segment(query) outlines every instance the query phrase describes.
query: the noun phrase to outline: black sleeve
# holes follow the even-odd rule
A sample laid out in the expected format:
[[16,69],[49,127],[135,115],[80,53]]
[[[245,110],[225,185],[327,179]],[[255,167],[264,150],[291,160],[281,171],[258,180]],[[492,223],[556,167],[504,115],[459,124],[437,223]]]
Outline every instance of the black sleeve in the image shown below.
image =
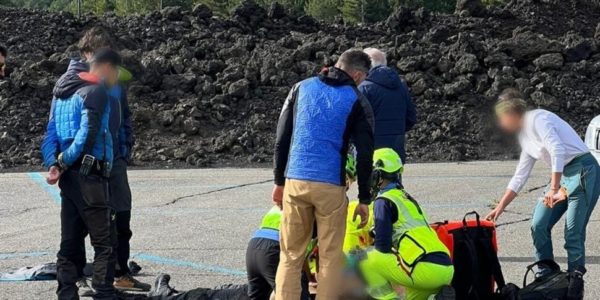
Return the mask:
[[374,115],[370,104],[366,98],[358,91],[359,98],[353,108],[352,117],[353,123],[351,129],[351,134],[352,140],[356,148],[357,156],[357,171],[359,195],[358,196],[360,203],[367,204],[371,202],[370,180],[372,171],[372,163],[374,147]]
[[285,101],[278,121],[275,146],[274,155],[274,183],[281,186],[285,184],[285,172],[287,165],[293,130],[294,108],[298,91],[298,84],[296,84],[291,89]]
[[129,106],[127,94],[127,90],[123,85],[122,90],[123,115],[124,121],[124,125],[126,144],[128,148],[128,154],[131,154],[131,150],[135,143],[135,138],[132,125],[130,108]]
[[82,89],[80,93],[81,98],[82,96],[84,109],[87,113],[87,134],[82,155],[90,154],[94,145],[97,134],[101,127],[101,119],[108,102],[108,95],[105,89],[99,86],[90,86]]

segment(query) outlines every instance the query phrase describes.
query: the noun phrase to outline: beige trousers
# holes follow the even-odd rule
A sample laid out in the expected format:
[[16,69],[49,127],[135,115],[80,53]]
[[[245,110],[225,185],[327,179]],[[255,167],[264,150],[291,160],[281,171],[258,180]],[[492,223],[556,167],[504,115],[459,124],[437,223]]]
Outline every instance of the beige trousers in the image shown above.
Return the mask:
[[301,296],[301,274],[305,258],[306,249],[312,237],[314,220],[318,229],[319,265],[317,296],[317,300],[338,300],[344,261],[343,246],[346,225],[347,203],[345,192],[345,187],[322,183],[288,179],[285,184],[283,203],[283,213],[280,236],[281,248],[280,261],[276,277],[276,300],[299,300]]

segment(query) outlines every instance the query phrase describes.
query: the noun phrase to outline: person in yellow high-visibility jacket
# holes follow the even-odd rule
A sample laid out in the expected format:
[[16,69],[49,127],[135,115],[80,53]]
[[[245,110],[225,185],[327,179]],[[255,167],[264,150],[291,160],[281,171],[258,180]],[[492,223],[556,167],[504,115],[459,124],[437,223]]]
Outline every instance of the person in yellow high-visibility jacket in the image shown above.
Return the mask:
[[[372,245],[373,239],[370,233],[370,230],[373,226],[373,218],[369,218],[368,222],[364,227],[360,227],[360,219],[355,219],[353,213],[359,204],[358,200],[349,201],[348,210],[348,214],[346,220],[346,230],[343,247],[343,251],[348,256],[352,250],[360,249],[364,249]],[[349,153],[347,158],[346,167],[346,186],[348,190],[354,182],[356,177],[356,163],[353,154]],[[373,216],[373,206],[372,203],[369,207],[369,215]]]
[[452,281],[454,270],[447,247],[439,240],[436,233],[429,225],[425,213],[415,200],[407,193],[403,189],[398,179],[404,167],[398,154],[390,148],[385,148],[374,151],[374,164],[373,185],[377,195],[374,205],[374,228],[375,236],[374,247],[362,253],[363,258],[359,258],[358,266],[368,286],[368,293],[375,299],[388,300],[401,299],[394,287],[401,286],[406,290],[404,299],[411,300],[444,299],[454,299],[454,290],[448,286]]

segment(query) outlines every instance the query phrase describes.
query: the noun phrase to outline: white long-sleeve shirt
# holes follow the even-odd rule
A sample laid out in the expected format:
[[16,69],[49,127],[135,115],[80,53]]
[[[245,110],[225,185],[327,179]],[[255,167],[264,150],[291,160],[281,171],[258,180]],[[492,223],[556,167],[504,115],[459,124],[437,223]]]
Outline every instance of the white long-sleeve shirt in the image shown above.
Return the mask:
[[509,183],[508,188],[516,193],[520,191],[527,181],[536,161],[541,160],[551,167],[553,172],[563,172],[564,166],[576,157],[589,151],[585,144],[579,136],[571,126],[555,114],[546,110],[536,109],[526,113],[524,117],[524,126],[519,136],[519,140],[522,150],[519,162],[514,175]]

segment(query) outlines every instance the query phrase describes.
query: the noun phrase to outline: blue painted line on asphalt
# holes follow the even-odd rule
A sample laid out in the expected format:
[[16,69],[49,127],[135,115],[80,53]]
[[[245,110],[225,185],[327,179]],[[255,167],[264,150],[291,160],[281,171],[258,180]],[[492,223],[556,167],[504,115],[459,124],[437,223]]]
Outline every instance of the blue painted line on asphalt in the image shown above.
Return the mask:
[[0,260],[4,260],[14,258],[36,257],[40,257],[50,255],[50,253],[48,252],[24,252],[20,253],[0,253]]
[[61,204],[61,198],[59,190],[57,187],[46,184],[46,180],[40,173],[36,172],[29,172],[28,175],[32,180],[42,187],[45,191],[49,193],[53,200],[56,204]]
[[132,256],[139,260],[147,261],[159,264],[166,265],[182,267],[187,267],[199,270],[206,271],[214,273],[219,273],[232,276],[245,277],[246,273],[243,271],[205,264],[187,261],[175,259],[168,258],[144,253],[138,253]]

